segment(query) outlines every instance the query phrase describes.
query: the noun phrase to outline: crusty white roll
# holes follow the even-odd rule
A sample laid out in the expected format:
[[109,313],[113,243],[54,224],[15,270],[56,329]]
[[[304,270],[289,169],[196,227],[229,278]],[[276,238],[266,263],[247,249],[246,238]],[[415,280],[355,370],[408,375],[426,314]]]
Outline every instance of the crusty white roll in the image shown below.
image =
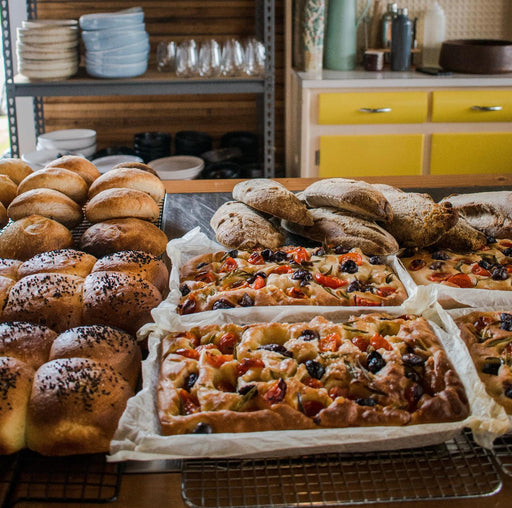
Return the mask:
[[0,174],[7,175],[17,185],[27,176],[33,172],[32,168],[22,160],[17,158],[4,158],[0,160]]
[[64,168],[54,167],[56,168],[48,168],[36,171],[25,178],[19,185],[17,189],[17,194],[22,194],[30,190],[41,188],[47,188],[62,192],[64,194],[77,203],[81,205],[87,200],[88,190],[88,185],[84,179],[77,173]]
[[140,250],[159,256],[165,251],[168,239],[164,232],[155,225],[147,221],[133,218],[124,218],[105,221],[91,226],[84,232],[80,240],[80,247],[81,249],[94,255],[99,258],[106,255],[119,251],[128,250]]
[[45,168],[50,168],[57,167],[66,169],[78,173],[86,182],[90,186],[96,178],[98,178],[101,174],[94,164],[83,157],[75,155],[65,155],[47,164]]
[[16,220],[35,214],[53,219],[71,229],[81,223],[83,217],[81,208],[77,203],[61,192],[52,189],[44,188],[27,191],[19,195],[12,201],[7,210],[8,215],[11,219]]
[[122,162],[114,166],[112,169],[127,168],[135,168],[143,170],[148,172],[159,178],[160,178],[158,174],[153,168],[146,164],[141,162],[131,161],[125,161],[127,162]]
[[123,375],[134,390],[139,376],[141,364],[141,351],[134,336],[120,329],[105,325],[89,325],[81,326],[64,331],[53,342],[49,355],[49,359],[81,357],[107,363]]
[[12,200],[16,197],[17,193],[17,186],[15,182],[8,176],[0,173],[0,201],[6,208],[10,204]]
[[18,274],[20,278],[39,273],[61,273],[78,276],[85,278],[91,271],[98,258],[84,252],[73,249],[60,249],[37,254],[20,265],[18,269]]
[[33,323],[45,325],[60,333],[65,330],[81,324],[82,308],[82,293],[84,278],[65,274],[49,273],[47,274],[36,274],[25,277],[17,282],[11,289],[3,313],[4,320],[19,321],[28,321]]
[[116,188],[110,188],[102,191],[95,195],[85,206],[85,215],[88,221],[95,223],[112,219],[125,218],[131,217],[149,221],[156,221],[161,213],[159,207],[155,202],[148,194],[142,191],[132,189]]
[[56,332],[45,326],[22,321],[9,321],[0,323],[0,356],[8,356],[16,358],[24,362],[36,371],[44,362],[48,361],[51,347],[54,340],[57,336]]
[[114,253],[98,259],[91,272],[108,271],[113,271],[122,272],[140,278],[147,280],[157,287],[162,294],[167,289],[169,280],[169,271],[163,261],[154,255],[143,251],[128,250]]
[[50,456],[107,452],[113,435],[128,400],[133,393],[127,381],[112,366],[85,358],[70,358],[50,361],[41,366],[35,374],[27,414],[27,447],[41,454]]
[[0,455],[15,453],[26,446],[26,419],[28,403],[31,391],[34,372],[30,367],[23,362],[15,358],[9,357],[0,357]]
[[2,228],[8,223],[9,219],[9,218],[6,207],[0,202],[0,227],[2,227]]
[[3,320],[3,309],[7,301],[12,287],[16,283],[13,279],[6,277],[0,275],[0,320]]
[[162,300],[161,292],[148,281],[119,272],[95,272],[86,277],[83,290],[83,301],[84,305],[83,320],[84,324],[104,324],[120,328],[134,335],[141,326],[152,321],[151,312]]
[[0,236],[0,257],[22,260],[26,260],[41,252],[64,248],[72,247],[74,243],[71,232],[63,225],[56,221],[40,215],[30,215],[12,223],[7,226]]
[[18,270],[22,263],[20,260],[4,258],[0,258],[0,275],[6,277],[10,278],[15,281],[19,279]]
[[156,203],[160,204],[165,195],[165,186],[159,178],[144,170],[135,168],[120,168],[113,169],[105,173],[94,182],[89,189],[89,200],[102,191],[113,188],[127,188],[141,191],[149,194]]

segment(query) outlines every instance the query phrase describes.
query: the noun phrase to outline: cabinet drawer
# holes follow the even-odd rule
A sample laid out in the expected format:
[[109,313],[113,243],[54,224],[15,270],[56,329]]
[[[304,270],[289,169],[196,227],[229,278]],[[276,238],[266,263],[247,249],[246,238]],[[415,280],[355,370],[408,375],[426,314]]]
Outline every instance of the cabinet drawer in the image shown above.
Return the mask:
[[485,91],[437,91],[433,93],[432,122],[507,122],[512,121],[512,91],[504,91],[489,90]]
[[409,135],[374,135],[320,136],[320,154],[319,177],[343,177],[366,176],[399,175],[413,175],[422,173],[422,167],[424,144],[424,134],[413,134]]
[[319,105],[318,123],[322,125],[327,124],[382,124],[405,123],[421,123],[426,121],[428,106],[428,97],[426,92],[388,92],[384,93],[323,93],[318,95]]
[[431,174],[465,174],[488,173],[512,173],[512,132],[507,133],[488,133],[432,134],[431,163]]

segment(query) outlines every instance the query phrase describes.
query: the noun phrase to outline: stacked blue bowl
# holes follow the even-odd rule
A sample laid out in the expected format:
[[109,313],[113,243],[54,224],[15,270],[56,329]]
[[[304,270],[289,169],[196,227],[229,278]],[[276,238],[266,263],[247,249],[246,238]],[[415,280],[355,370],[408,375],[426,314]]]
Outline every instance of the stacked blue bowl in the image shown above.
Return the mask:
[[82,38],[85,48],[85,62],[88,75],[100,78],[127,78],[134,77],[144,74],[147,69],[150,47],[148,34],[145,30],[144,13],[140,6],[111,13],[103,13],[87,14],[80,17],[80,26],[82,30]]

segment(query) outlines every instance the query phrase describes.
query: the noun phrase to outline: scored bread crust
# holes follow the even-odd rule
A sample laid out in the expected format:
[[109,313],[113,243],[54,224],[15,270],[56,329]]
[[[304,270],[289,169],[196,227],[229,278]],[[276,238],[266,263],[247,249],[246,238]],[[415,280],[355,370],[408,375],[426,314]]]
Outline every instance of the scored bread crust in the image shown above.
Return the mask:
[[20,159],[14,158],[2,158],[0,161],[0,174],[6,175],[17,185],[26,177],[33,172],[32,168],[26,163]]
[[17,186],[14,182],[9,176],[0,173],[0,202],[7,208],[12,201],[17,195]]
[[74,155],[65,155],[48,163],[44,169],[56,167],[63,168],[78,173],[86,182],[89,187],[101,174],[95,165],[91,162],[83,157]]
[[262,212],[272,215],[276,217],[306,226],[313,226],[313,220],[306,206],[290,191],[283,185],[273,180],[261,178],[243,181],[235,185],[232,192],[234,200],[239,201]]

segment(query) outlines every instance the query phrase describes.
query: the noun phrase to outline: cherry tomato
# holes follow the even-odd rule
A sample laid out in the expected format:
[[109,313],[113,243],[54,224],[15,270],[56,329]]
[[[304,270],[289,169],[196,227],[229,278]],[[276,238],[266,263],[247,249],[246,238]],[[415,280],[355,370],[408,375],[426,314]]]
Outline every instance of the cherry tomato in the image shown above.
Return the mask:
[[279,274],[292,273],[294,270],[288,265],[282,265],[273,269],[270,273],[275,274]]
[[177,354],[191,359],[198,360],[200,355],[198,351],[194,349],[184,348],[180,348],[175,351],[175,354]]
[[477,263],[474,263],[471,269],[471,272],[476,275],[484,277],[490,277],[491,273],[486,269],[482,267]]
[[286,394],[287,386],[285,381],[281,378],[280,378],[274,382],[269,389],[263,396],[264,399],[271,404],[281,403]]
[[253,288],[257,290],[262,288],[265,287],[266,283],[266,280],[262,277],[258,275],[255,280],[252,286]]
[[265,366],[263,360],[256,358],[245,358],[237,365],[236,370],[237,376],[239,377],[245,374],[249,370],[253,368],[262,368]]
[[382,297],[386,297],[396,292],[396,289],[392,287],[388,286],[384,286],[384,287],[377,288],[376,292],[378,296]]
[[341,265],[344,261],[351,260],[353,261],[359,266],[363,264],[363,258],[360,253],[354,252],[348,252],[348,253],[341,255],[338,259],[338,260]]
[[291,254],[293,259],[295,262],[300,264],[304,261],[309,261],[311,257],[307,250],[303,247],[299,247],[295,249],[290,251],[289,254]]
[[225,363],[229,361],[233,360],[233,355],[229,354],[220,354],[218,355],[207,352],[206,357],[206,361],[212,366],[216,368],[220,367]]
[[196,351],[200,352],[204,350],[214,349],[215,347],[215,345],[211,343],[206,344],[202,345],[196,347]]
[[203,282],[207,283],[216,281],[216,278],[212,271],[205,271],[207,272],[202,272],[198,274],[194,277],[194,280],[199,282]]
[[228,332],[221,336],[218,342],[218,348],[221,353],[226,354],[233,354],[235,343],[236,345],[237,338],[235,334]]
[[307,400],[302,402],[302,408],[305,415],[309,417],[313,417],[317,415],[323,408],[324,410],[324,406],[322,402],[317,400]]
[[190,341],[193,346],[194,347],[196,347],[198,344],[199,346],[199,338],[197,337],[192,333],[188,331],[186,331],[178,334],[179,337],[184,337]]
[[335,332],[319,339],[319,347],[320,351],[325,352],[334,352],[338,350],[342,342],[339,334]]
[[200,408],[199,403],[196,397],[195,397],[184,389],[180,389],[179,393],[181,400],[184,414],[187,415],[199,412]]
[[265,263],[264,259],[263,258],[259,252],[253,252],[248,259],[248,262],[251,264],[256,265],[260,265]]
[[370,342],[368,338],[360,336],[356,336],[351,339],[351,341],[360,351],[365,352],[366,352],[368,347],[370,344]]
[[499,242],[501,246],[508,248],[508,247],[512,247],[512,241],[506,240],[500,240]]
[[305,384],[305,385],[316,389],[321,388],[324,386],[322,382],[320,380],[310,377],[307,378],[302,380],[302,383]]
[[346,397],[348,394],[348,389],[340,386],[333,386],[328,390],[328,394],[330,398],[334,400],[338,397]]
[[356,295],[354,297],[354,305],[357,306],[381,306],[381,302],[377,301],[367,298]]
[[420,259],[414,259],[410,262],[409,266],[409,270],[413,271],[417,271],[424,267],[426,264],[426,262],[424,260]]
[[463,273],[459,273],[451,276],[445,281],[454,284],[462,288],[472,288],[474,285],[471,279],[468,275]]
[[314,276],[315,281],[319,284],[323,286],[335,289],[346,286],[348,283],[346,280],[324,275],[320,273],[316,273]]
[[301,299],[306,297],[305,293],[298,289],[294,287],[286,289],[286,294],[291,298]]
[[238,264],[237,263],[232,257],[228,256],[223,263],[219,269],[219,272],[229,272],[233,271],[238,268]]
[[382,348],[388,351],[392,351],[392,347],[386,339],[381,335],[377,333],[370,339],[370,343],[375,349],[379,349]]
[[512,273],[512,265],[510,264],[509,264],[505,265],[505,266],[507,273]]
[[446,280],[450,277],[451,277],[451,274],[447,272],[434,272],[428,276],[428,279],[434,282],[440,282]]

